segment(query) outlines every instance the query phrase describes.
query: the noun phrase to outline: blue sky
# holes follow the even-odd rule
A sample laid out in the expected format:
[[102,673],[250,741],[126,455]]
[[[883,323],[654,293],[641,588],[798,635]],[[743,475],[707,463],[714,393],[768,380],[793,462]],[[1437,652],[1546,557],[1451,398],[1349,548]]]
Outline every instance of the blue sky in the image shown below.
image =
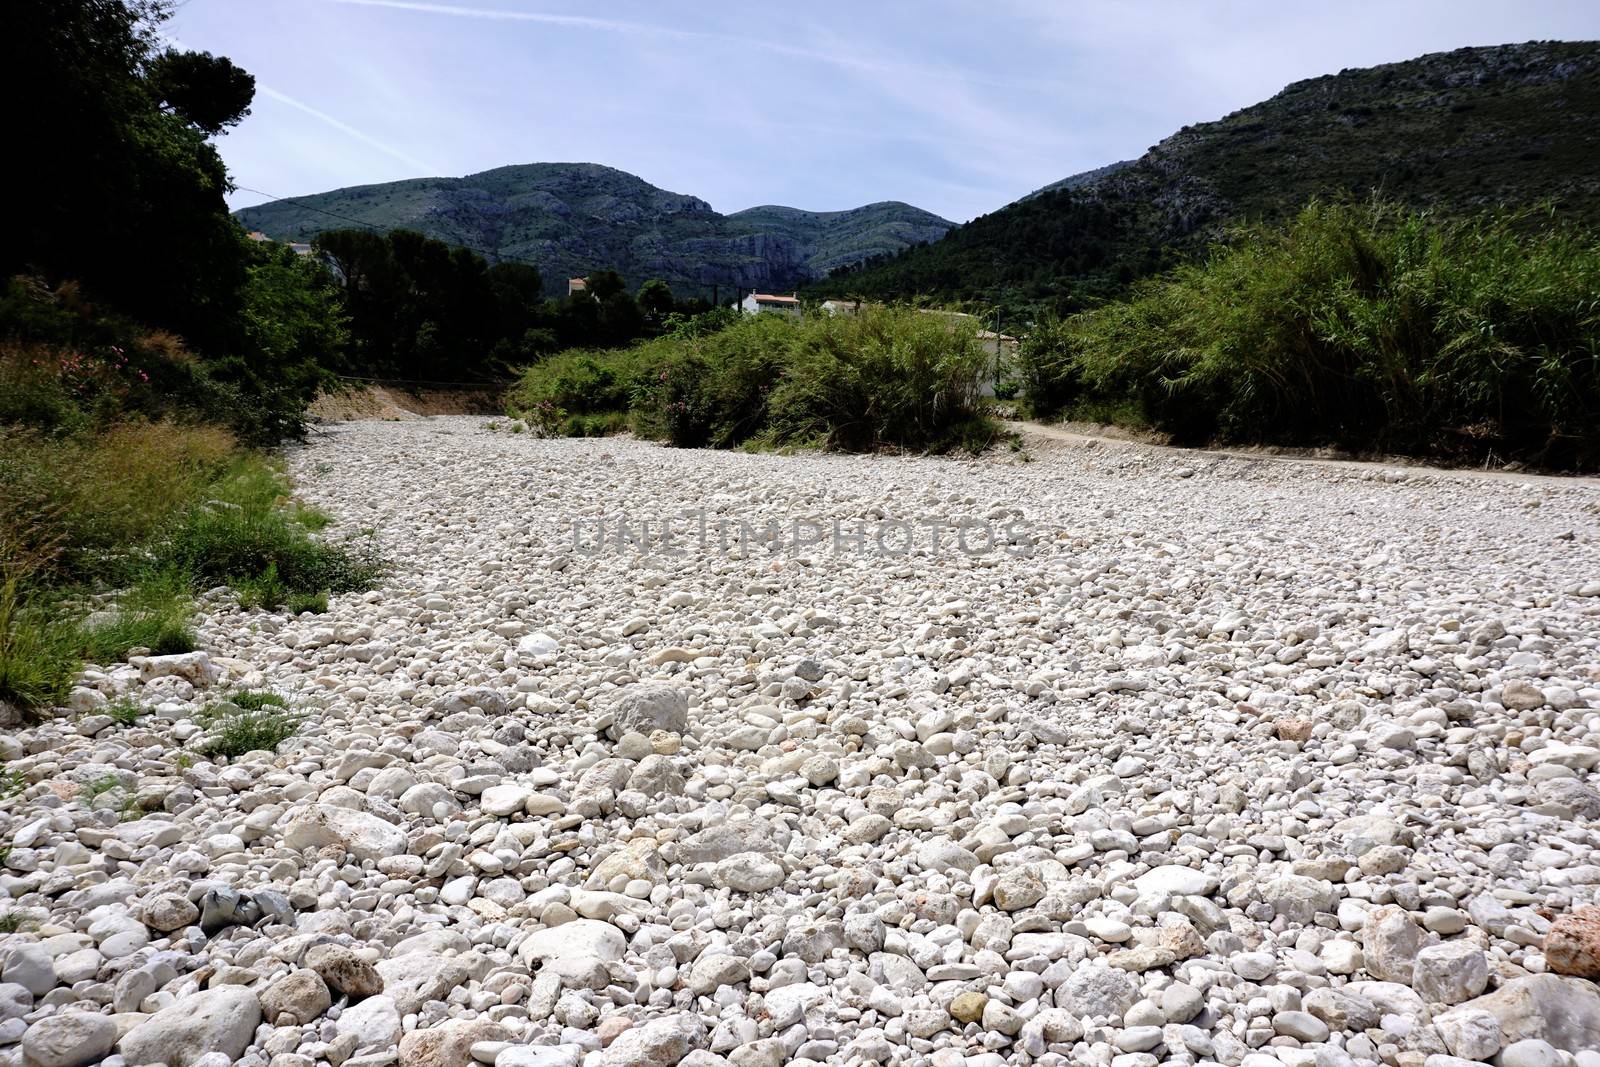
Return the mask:
[[[425,175],[459,175],[510,163],[589,160],[627,170],[661,187],[702,197],[723,213],[772,202],[821,211],[896,198],[963,221],[1066,175],[1137,155],[1170,132],[1262,100],[1293,80],[1468,45],[1539,39],[1600,39],[1600,5],[1590,0],[1351,0],[1334,4],[1211,0],[947,0],[761,5],[710,0],[575,5],[533,0],[186,0],[166,31],[185,46],[227,55],[258,77],[254,113],[218,143],[237,184],[280,197]],[[236,208],[267,198],[242,189],[230,199]]]

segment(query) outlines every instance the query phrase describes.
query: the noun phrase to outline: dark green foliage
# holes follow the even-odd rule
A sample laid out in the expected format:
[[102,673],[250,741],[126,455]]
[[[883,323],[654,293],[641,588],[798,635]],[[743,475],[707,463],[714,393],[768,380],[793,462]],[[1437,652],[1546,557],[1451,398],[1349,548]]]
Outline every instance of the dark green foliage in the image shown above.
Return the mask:
[[772,421],[778,440],[820,440],[830,447],[856,451],[883,446],[940,451],[958,447],[981,451],[993,430],[981,412],[980,387],[989,369],[989,357],[978,340],[976,321],[900,309],[880,309],[849,315],[813,315],[800,326],[801,337],[771,397]]
[[24,712],[63,703],[83,662],[76,646],[76,635],[72,627],[56,620],[48,607],[14,603],[9,606],[4,603],[5,592],[0,591],[0,701]]
[[285,599],[285,607],[288,612],[296,615],[306,613],[319,614],[326,613],[329,609],[328,593],[319,591],[314,593],[298,592],[289,594]]
[[626,288],[626,284],[620,274],[614,270],[602,269],[590,273],[586,278],[586,291],[591,298],[604,304],[610,297],[622,294]]
[[202,352],[229,346],[248,261],[224,202],[228,176],[207,132],[237,118],[250,103],[247,76],[221,69],[218,62],[157,53],[158,28],[167,6],[145,0],[55,0],[4,5],[0,35],[8,44],[8,76],[27,90],[28,104],[14,108],[7,133],[12,144],[26,147],[29,164],[10,169],[11,187],[0,222],[5,238],[0,269],[6,277],[27,269],[80,280],[92,294],[152,324],[178,332]]
[[[326,350],[324,340],[305,328],[277,335],[295,343],[256,350],[253,354],[208,358],[192,351],[172,333],[154,330],[106,309],[84,297],[82,289],[71,281],[53,287],[40,278],[12,277],[0,293],[0,423],[71,433],[129,418],[198,420],[226,426],[242,439],[255,444],[295,435],[304,422],[304,408],[322,373],[317,361]],[[237,325],[270,321],[275,301],[288,311],[292,299],[314,306],[318,293],[297,294],[277,301],[272,283],[279,271],[266,269],[248,274]],[[323,303],[321,321],[338,338],[339,321],[336,308]],[[271,252],[243,247],[247,258],[270,257]],[[266,331],[252,331],[264,343],[276,340]],[[250,341],[234,352],[251,353]]]
[[587,291],[555,302],[541,298],[542,279],[537,269],[516,263],[487,264],[479,255],[408,230],[395,230],[385,236],[355,229],[324,231],[315,238],[315,247],[332,262],[341,283],[353,347],[352,366],[362,373],[423,381],[492,381],[510,372],[510,367],[534,361],[563,344],[570,346],[623,344],[638,337],[645,327],[641,311],[623,292],[614,271],[604,300]]
[[636,296],[636,301],[641,312],[650,323],[658,325],[673,311],[675,304],[672,292],[668,284],[660,279],[651,279],[641,286]]
[[1130,300],[1037,330],[1023,350],[1023,367],[1033,405],[1042,413],[1130,408],[1151,425],[1188,444],[1210,441],[1326,445],[1478,460],[1492,456],[1591,470],[1600,461],[1600,240],[1549,215],[1523,213],[1454,221],[1394,206],[1312,203],[1287,224],[1246,228],[1207,260],[1140,287]]
[[134,699],[125,697],[111,703],[102,709],[103,713],[109,716],[121,726],[133,726],[145,713],[145,709]]
[[333,373],[343,369],[349,340],[346,317],[335,278],[319,260],[298,255],[282,244],[258,244],[253,251],[241,314],[245,355],[212,361],[211,374],[253,400],[250,412],[230,420],[236,433],[247,442],[270,442],[303,434],[304,409],[319,391],[334,383]]
[[[169,5],[153,0],[63,0],[7,5],[0,28],[15,60],[7,72],[29,91],[30,105],[16,109],[11,136],[33,156],[29,166],[14,169],[0,266],[9,288],[0,311],[0,337],[14,342],[57,345],[74,368],[69,410],[40,410],[36,390],[0,415],[35,425],[106,421],[126,413],[187,416],[223,422],[248,441],[275,441],[302,431],[304,408],[345,344],[332,292],[313,264],[276,263],[288,250],[268,250],[248,241],[225,207],[228,175],[209,138],[248,114],[254,79],[223,57],[159,47]],[[166,338],[164,344],[142,344],[153,333]]]
[[161,104],[205,133],[214,135],[242,120],[249,112],[255,89],[255,78],[224,57],[213,56],[210,52],[185,52],[169,49],[149,60],[146,77],[152,93]]
[[1119,206],[1101,202],[1082,192],[1062,190],[1027,199],[953,229],[940,241],[839,269],[807,288],[812,296],[866,296],[877,300],[929,296],[937,300],[963,299],[1014,306],[1041,306],[1063,313],[1084,308],[1117,291],[1129,278],[1155,270],[1172,260],[1160,251],[1151,227]]
[[1593,42],[1534,42],[1467,49],[1297,82],[1268,100],[1212,122],[1181,129],[1134,162],[1072,179],[952,230],[944,239],[816,284],[815,294],[972,301],[1062,315],[1094,306],[1131,283],[1199,253],[1236,224],[1291,216],[1313,197],[1378,195],[1448,214],[1468,215],[1500,205],[1527,206],[1554,199],[1570,220],[1600,223],[1600,174],[1592,164],[1600,147],[1600,46]]
[[811,445],[851,451],[890,447],[930,451],[986,448],[994,426],[983,410],[978,390],[990,368],[973,321],[900,309],[869,308],[854,316],[811,315],[799,322],[782,315],[711,315],[708,323],[676,322],[671,335],[624,350],[565,352],[529,369],[510,395],[511,413],[543,433],[579,435],[631,426],[637,433],[682,447],[728,448],[750,444]]

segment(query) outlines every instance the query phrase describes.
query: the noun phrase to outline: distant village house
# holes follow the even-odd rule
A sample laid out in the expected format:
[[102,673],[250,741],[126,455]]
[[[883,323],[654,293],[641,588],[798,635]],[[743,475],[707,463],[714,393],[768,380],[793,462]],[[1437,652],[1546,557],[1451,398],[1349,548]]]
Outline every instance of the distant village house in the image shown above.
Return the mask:
[[568,297],[581,292],[586,292],[587,288],[587,282],[586,278],[580,277],[569,278],[568,285]]
[[766,312],[774,312],[798,316],[801,312],[801,305],[797,295],[784,296],[758,293],[752,290],[739,305],[746,314],[754,314]]

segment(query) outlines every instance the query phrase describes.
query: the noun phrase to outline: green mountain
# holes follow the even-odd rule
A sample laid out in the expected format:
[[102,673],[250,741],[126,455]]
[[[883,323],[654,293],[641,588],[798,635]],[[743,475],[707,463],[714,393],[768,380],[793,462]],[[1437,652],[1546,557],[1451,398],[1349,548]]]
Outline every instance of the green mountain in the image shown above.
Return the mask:
[[1213,122],[1183,128],[1134,161],[1072,177],[951,231],[940,241],[840,273],[812,287],[816,294],[956,300],[1071,310],[1115,293],[1135,279],[1202,249],[1239,221],[1279,217],[1315,197],[1380,195],[1450,213],[1555,200],[1563,216],[1591,224],[1600,218],[1600,42],[1534,42],[1464,49],[1296,82],[1266,101]]
[[953,224],[930,213],[900,202],[877,203],[847,211],[811,212],[771,205],[722,216],[699,198],[662,190],[633,175],[597,164],[543,163],[503,167],[459,178],[428,178],[346,188],[242,209],[235,214],[244,226],[280,240],[305,241],[323,231],[355,226],[383,231],[406,228],[501,259],[523,260],[539,266],[549,292],[565,292],[567,278],[606,268],[618,270],[634,287],[650,278],[666,279],[680,296],[710,295],[714,285],[726,296],[739,289],[790,289],[843,266],[940,238]]

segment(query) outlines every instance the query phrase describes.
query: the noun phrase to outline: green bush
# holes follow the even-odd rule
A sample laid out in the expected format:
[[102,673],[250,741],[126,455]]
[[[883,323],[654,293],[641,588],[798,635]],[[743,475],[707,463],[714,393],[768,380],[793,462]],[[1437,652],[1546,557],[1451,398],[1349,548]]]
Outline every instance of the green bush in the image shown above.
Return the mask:
[[645,358],[641,348],[610,350],[574,349],[551,356],[529,368],[508,396],[508,407],[512,417],[524,419],[535,431],[551,436],[590,436],[586,432],[568,433],[588,427],[583,417],[613,415],[626,412]]
[[851,317],[814,313],[799,321],[776,315],[720,317],[721,329],[709,329],[707,315],[678,325],[672,334],[622,351],[562,353],[530,368],[512,392],[509,411],[544,433],[577,436],[620,429],[624,419],[637,435],[682,447],[817,446],[846,450],[892,447],[931,451],[959,448],[982,450],[995,433],[979,393],[990,363],[971,320],[901,309],[868,308]]
[[773,426],[781,440],[819,440],[833,449],[862,450],[884,445],[930,451],[987,446],[984,431],[990,422],[982,412],[980,390],[991,360],[978,338],[976,321],[901,308],[865,309],[852,316],[812,315],[801,325],[799,339],[771,399]]
[[769,398],[793,352],[797,335],[795,323],[779,315],[740,316],[714,332],[686,328],[676,336],[655,341],[640,350],[649,355],[649,371],[639,375],[633,397],[633,427],[641,436],[664,440],[678,447],[731,447],[765,433],[769,425]]
[[34,543],[48,543],[54,546],[41,578],[53,581],[130,580],[143,563],[129,550],[159,537],[178,511],[187,506],[240,455],[229,434],[217,428],[131,422],[64,437],[37,431],[10,428],[0,440],[0,526]]
[[1207,260],[1137,288],[1133,298],[1038,330],[1023,350],[1023,371],[1035,410],[1071,413],[1081,405],[1132,405],[1149,424],[1188,444],[1211,441],[1325,445],[1475,459],[1495,454],[1566,468],[1600,465],[1600,243],[1594,235],[1556,224],[1553,217],[1522,213],[1451,222],[1394,206],[1312,203],[1286,225],[1245,229]]
[[130,697],[125,697],[109,704],[103,709],[103,713],[109,716],[121,726],[133,726],[145,713],[145,709],[135,700]]

